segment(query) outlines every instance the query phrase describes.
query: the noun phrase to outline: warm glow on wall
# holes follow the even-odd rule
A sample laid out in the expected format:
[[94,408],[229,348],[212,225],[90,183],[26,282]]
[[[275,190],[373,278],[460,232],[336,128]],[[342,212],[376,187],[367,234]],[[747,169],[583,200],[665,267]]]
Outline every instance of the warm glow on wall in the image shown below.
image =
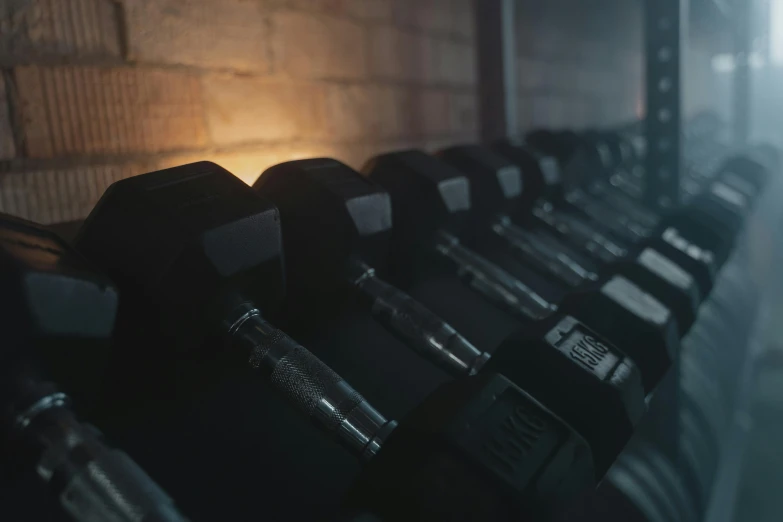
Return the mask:
[[332,157],[336,156],[334,148],[328,146],[304,145],[300,146],[289,145],[282,147],[227,154],[223,153],[207,154],[203,159],[217,163],[234,174],[251,186],[263,172],[274,165],[288,161],[325,156]]
[[360,168],[373,152],[369,147],[355,145],[351,146],[328,144],[303,144],[291,144],[248,147],[247,149],[226,151],[215,151],[192,154],[171,156],[159,164],[157,168],[167,168],[199,161],[211,161],[221,166],[235,175],[251,186],[263,172],[274,165],[289,161],[319,157],[330,157],[341,161],[355,168]]

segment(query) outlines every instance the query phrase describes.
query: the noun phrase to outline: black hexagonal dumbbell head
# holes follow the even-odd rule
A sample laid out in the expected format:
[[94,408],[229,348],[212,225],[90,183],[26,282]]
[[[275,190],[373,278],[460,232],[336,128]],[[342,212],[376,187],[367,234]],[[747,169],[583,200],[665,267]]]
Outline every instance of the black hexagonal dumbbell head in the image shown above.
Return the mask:
[[768,181],[771,167],[775,165],[774,152],[763,148],[752,148],[745,153],[730,157],[723,163],[719,176],[727,183],[753,201],[764,189]]
[[199,347],[220,328],[226,309],[236,305],[233,295],[240,291],[264,311],[274,309],[284,297],[284,286],[281,255],[282,248],[278,214],[274,206],[256,195],[240,180],[213,163],[202,162],[125,179],[110,186],[84,224],[76,241],[77,248],[106,271],[123,291],[124,308],[156,323],[183,350]]
[[353,262],[362,262],[383,272],[388,259],[392,228],[392,215],[391,200],[385,191],[340,162],[326,158],[287,162],[266,170],[254,185],[255,190],[275,204],[282,216],[288,290],[293,296],[316,295],[320,292],[334,290],[335,286],[344,282]]
[[444,385],[408,416],[388,439],[384,448],[368,465],[347,498],[347,504],[355,509],[370,509],[386,520],[408,520],[412,516],[424,520],[548,520],[591,485],[593,472],[589,448],[583,440],[530,396],[497,374],[488,373]]
[[557,314],[530,327],[523,328],[502,343],[493,353],[483,370],[502,373],[541,401],[573,426],[587,441],[592,449],[597,477],[600,480],[629,441],[645,410],[644,395],[639,368],[627,355],[572,317]]
[[[519,167],[490,152],[486,148],[476,145],[463,145],[450,147],[439,152],[438,156],[448,164],[458,169],[467,175],[471,184],[471,196],[476,220],[488,221],[498,214],[513,214],[520,204],[525,187],[522,173]],[[484,183],[482,178],[488,176],[492,177],[491,182]]]
[[80,399],[83,407],[92,406],[101,384],[104,368],[109,362],[106,344],[113,332],[118,304],[118,293],[108,278],[94,271],[92,266],[60,237],[40,225],[2,214],[0,220],[0,327],[4,340],[0,349],[0,372],[5,375],[0,381],[9,384],[17,381],[8,374],[14,374],[18,368],[30,366],[53,378]]
[[[700,305],[703,300],[700,288],[694,276],[682,266],[654,247],[649,245],[628,260],[608,267],[604,271],[607,275],[614,274],[623,276],[666,306],[672,312],[672,316],[676,321],[680,336],[685,336],[694,322]],[[680,252],[670,252],[679,260],[684,256]]]
[[651,239],[649,245],[663,254],[673,259],[677,259],[677,263],[693,277],[699,289],[699,294],[703,300],[708,297],[713,287],[718,270],[717,261],[713,252],[699,245],[685,233],[675,224],[666,224],[656,236]]
[[755,165],[750,168],[755,172],[749,176],[740,174],[747,181],[756,186],[756,195],[761,194],[769,183],[772,175],[779,171],[781,163],[781,151],[776,147],[767,143],[757,143],[748,148],[743,150],[743,154],[748,156],[754,163],[761,166],[763,170],[759,171]]
[[553,157],[545,155],[528,146],[526,142],[519,138],[505,138],[492,143],[489,147],[499,155],[510,160],[523,171],[524,181],[523,201],[522,208],[526,209],[536,200],[542,197],[553,198],[559,197],[562,191],[562,182],[559,164]]
[[[525,334],[511,339],[496,350],[494,358],[485,366],[488,356],[479,352],[439,318],[396,288],[381,281],[374,281],[371,308],[374,314],[411,348],[457,378],[479,371],[494,371],[503,374],[519,386],[534,385],[532,389],[525,389],[576,429],[590,443],[596,463],[596,472],[600,478],[628,441],[644,410],[644,402],[639,371],[628,358],[570,317],[550,319],[525,330]],[[333,281],[341,281],[352,256],[368,249],[361,244],[368,239],[357,230],[376,230],[372,223],[384,222],[388,211],[388,196],[380,188],[346,166],[333,160],[306,160],[291,162],[274,167],[263,174],[257,188],[280,208],[287,245],[295,245],[304,271],[323,261],[319,250],[309,252],[310,237],[329,232],[317,222],[336,224],[345,229],[334,232],[337,253],[322,253],[340,260],[341,269],[329,275]],[[374,205],[378,215],[372,215],[370,207],[349,217],[348,207],[352,200]],[[564,382],[594,407],[586,408],[574,401],[572,395],[564,391]],[[353,244],[344,242],[347,236],[353,237]],[[324,213],[309,213],[314,209],[324,209]],[[394,316],[397,320],[384,319],[383,315]],[[368,219],[370,223],[353,222]],[[455,347],[455,337],[461,342]]]
[[540,129],[528,133],[524,137],[525,142],[532,148],[542,154],[555,159],[559,165],[563,179],[567,185],[581,184],[597,174],[606,176],[613,171],[613,159],[610,148],[595,140],[586,138],[573,131],[566,130],[558,131]]
[[[442,162],[419,150],[410,150],[376,156],[366,164],[362,171],[387,191],[392,199],[392,207],[395,225],[393,231],[393,258],[397,252],[406,257],[409,251],[432,242],[435,235],[439,230],[445,230],[451,233],[458,233],[468,222],[471,206],[471,200],[469,183],[466,177],[452,171],[444,172]],[[411,175],[412,172],[427,172],[427,176]]]
[[85,259],[55,234],[41,226],[6,215],[0,215],[0,281],[2,310],[0,328],[5,339],[0,357],[0,366],[10,365],[17,356],[30,354],[30,347],[42,342],[73,340],[110,339],[113,330],[118,301],[117,293],[109,279],[93,271]]
[[[702,271],[720,269],[730,255],[737,235],[741,229],[748,210],[748,200],[736,190],[718,181],[710,183],[704,192],[692,200],[685,206],[676,210],[662,220],[660,228],[672,237],[680,238],[700,249],[699,265],[705,265],[704,259],[715,268],[701,268]],[[706,275],[700,275],[700,280],[707,280]],[[688,257],[694,257],[688,253]]]
[[[564,163],[574,154],[578,151],[581,145],[578,135],[573,132],[564,131],[560,132],[556,132],[544,129],[537,129],[526,134],[524,138],[525,142],[535,149],[553,157],[557,158],[559,162]],[[602,163],[602,158],[596,158],[598,164]]]
[[612,342],[631,357],[641,370],[643,386],[646,392],[652,392],[668,371],[679,353],[680,344],[677,324],[670,310],[649,294],[621,275],[615,275],[608,278],[595,288],[569,293],[560,304],[560,310],[583,321],[592,329]]

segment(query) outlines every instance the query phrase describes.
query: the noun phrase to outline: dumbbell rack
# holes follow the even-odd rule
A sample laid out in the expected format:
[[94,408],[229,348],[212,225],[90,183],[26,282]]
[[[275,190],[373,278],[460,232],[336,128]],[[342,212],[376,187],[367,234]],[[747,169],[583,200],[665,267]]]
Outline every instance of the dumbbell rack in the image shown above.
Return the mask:
[[647,144],[646,157],[646,168],[647,200],[652,206],[664,208],[679,204],[680,174],[682,159],[682,124],[681,63],[686,33],[688,0],[647,0],[645,4],[646,64],[646,113],[645,132]]
[[[620,480],[649,480],[644,474],[656,468],[645,453],[647,443],[652,441],[677,464],[697,465],[697,478],[704,489],[706,506],[689,506],[689,499],[672,491],[672,484],[660,484],[661,476],[654,480],[659,497],[639,499],[639,503],[646,508],[650,520],[672,520],[672,513],[679,513],[677,520],[698,520],[700,509],[707,508],[707,520],[724,521],[730,512],[736,485],[737,470],[742,454],[744,427],[742,421],[752,379],[755,356],[763,334],[755,316],[740,308],[727,310],[720,307],[732,301],[738,282],[730,276],[749,271],[748,253],[734,257],[727,265],[717,291],[724,299],[723,303],[714,305],[722,313],[739,318],[734,330],[721,339],[708,330],[715,325],[702,317],[693,328],[694,333],[684,341],[683,350],[712,355],[715,349],[732,354],[728,359],[715,362],[716,368],[738,382],[737,386],[722,391],[729,400],[724,411],[713,418],[709,412],[707,422],[715,421],[725,436],[718,432],[705,434],[717,439],[718,452],[714,456],[718,463],[714,469],[705,468],[704,454],[697,454],[703,432],[692,428],[682,396],[705,383],[694,384],[693,366],[705,361],[694,359],[671,372],[668,383],[660,388],[651,406],[652,412],[639,433],[640,444],[632,444],[621,458],[613,472]],[[680,16],[684,5],[678,0],[647,1],[648,71],[648,90],[647,153],[647,186],[649,200],[662,207],[672,206],[679,201],[679,174],[681,167],[680,56],[684,19]],[[73,224],[51,227],[66,237],[73,237],[76,228]],[[716,397],[708,395],[689,398],[710,409]],[[246,382],[228,392],[223,389],[222,398],[225,402],[240,389],[250,389]],[[149,440],[157,433],[146,433],[143,427],[136,433]],[[509,14],[501,9],[492,15],[501,20]],[[229,408],[223,412],[225,417],[243,412]],[[282,408],[266,416],[288,414]],[[506,129],[513,127],[513,120],[504,121]],[[768,194],[766,200],[767,215],[772,197]],[[505,47],[509,44],[502,39],[494,44]],[[760,301],[767,296],[757,296],[753,300]],[[309,448],[314,456],[318,448]],[[128,441],[135,436],[125,433]],[[498,86],[508,79],[501,77]],[[770,194],[780,194],[779,188]]]

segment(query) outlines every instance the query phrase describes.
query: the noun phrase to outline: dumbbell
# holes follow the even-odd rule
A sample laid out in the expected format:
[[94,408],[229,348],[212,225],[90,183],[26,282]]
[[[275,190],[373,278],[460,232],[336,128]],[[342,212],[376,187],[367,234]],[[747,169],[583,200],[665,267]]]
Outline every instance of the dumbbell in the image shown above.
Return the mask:
[[[565,287],[582,285],[599,279],[598,274],[604,279],[616,274],[625,277],[673,311],[681,336],[691,327],[701,300],[699,289],[693,277],[673,261],[653,247],[645,248],[624,261],[603,266],[571,253],[563,244],[546,245],[559,240],[529,221],[526,229],[514,224],[526,221],[526,208],[520,207],[521,193],[504,190],[512,179],[519,188],[524,184],[521,170],[506,159],[479,145],[464,145],[447,148],[439,154],[442,159],[468,176],[475,196],[473,200],[478,225],[473,235],[478,238],[469,245],[481,252],[488,250],[512,250],[516,258],[532,266],[543,276]],[[562,277],[564,273],[573,276],[576,272],[591,274],[591,278]]]
[[[634,360],[640,368],[645,391],[649,393],[668,369],[678,350],[679,342],[676,322],[668,308],[622,276],[613,276],[595,291],[584,291],[555,295],[551,288],[546,289],[555,298],[547,299],[516,277],[516,273],[527,274],[531,272],[512,260],[506,259],[501,267],[462,244],[460,238],[472,219],[470,186],[467,176],[439,160],[421,151],[411,150],[377,156],[367,164],[364,171],[390,194],[395,222],[392,234],[394,258],[389,272],[393,282],[405,289],[412,279],[426,279],[434,266],[440,263],[439,270],[447,270],[463,279],[464,284],[524,324],[533,320],[562,315],[573,316],[607,339]],[[424,302],[452,323],[462,326],[470,318],[462,315],[455,305],[428,296]]]
[[[583,252],[604,263],[620,260],[628,254],[632,247],[607,236],[599,231],[591,230],[582,223],[571,226],[577,219],[568,217],[569,213],[557,210],[556,200],[560,199],[561,186],[557,163],[553,158],[544,156],[516,141],[507,140],[493,144],[493,149],[520,167],[525,175],[526,186],[530,186],[533,199],[544,197],[538,204],[533,206],[533,214],[538,216],[543,226],[548,226],[552,232],[559,232],[574,245],[580,247]],[[673,217],[672,222],[660,227],[659,232],[644,240],[644,245],[652,247],[674,260],[694,277],[702,295],[706,296],[711,289],[718,266],[718,256],[703,244],[706,238],[711,239],[708,243],[722,248],[725,243],[722,237],[709,229],[708,225],[715,224],[704,220],[697,215],[693,217],[683,212],[679,219]],[[550,183],[546,183],[545,170],[555,173],[549,175]],[[604,248],[595,247],[596,243],[609,246]],[[580,231],[579,228],[587,228],[589,232]]]
[[[499,169],[496,174],[496,177],[489,174],[484,179],[488,178],[493,180],[502,178],[504,175],[508,180],[508,171],[504,172]],[[488,208],[495,212],[502,208],[502,205],[497,204],[497,202],[493,202],[488,205]],[[498,185],[502,186],[502,181],[500,182],[496,182],[495,192],[498,193],[503,192],[497,187]],[[436,167],[432,166],[429,170],[431,171],[436,170]]]
[[[684,155],[685,168],[683,181],[690,179],[699,185],[713,178],[723,164],[723,172],[720,177],[722,182],[741,192],[752,200],[756,199],[760,192],[766,184],[768,176],[761,167],[770,168],[775,162],[776,152],[767,146],[753,146],[735,151],[732,156],[732,149],[725,144],[710,140],[703,140],[692,145],[686,141]],[[628,168],[642,163],[644,157],[633,153],[629,163],[627,151],[634,150],[625,137],[616,132],[599,132],[584,133],[576,137],[596,149],[607,149],[594,155],[601,160],[601,167],[610,180],[616,181],[628,175]],[[588,185],[605,189],[610,188],[605,179],[597,179],[595,185]],[[686,190],[685,197],[694,194]]]
[[[592,195],[577,187],[572,187],[564,194],[564,198],[590,216],[596,217],[595,210],[602,209],[604,218],[609,211],[603,203],[616,207],[621,215],[627,213],[632,220],[640,223],[640,227],[649,229],[661,220],[661,216],[652,210],[646,209],[640,193],[635,190],[623,194],[622,187],[628,186],[627,179],[625,183],[620,182],[623,178],[622,172],[616,172],[611,160],[605,160],[613,156],[601,140],[597,142],[588,140],[581,140],[581,150],[593,153],[580,163],[576,160],[577,166],[570,165],[569,169],[579,171],[604,170],[612,175],[612,184],[599,179],[589,182],[586,191],[601,196],[601,203],[596,204]],[[562,165],[567,162],[569,153],[560,150],[558,154],[557,135],[541,131],[528,136],[541,149],[557,155]],[[690,205],[691,209],[698,208],[699,212],[689,218],[694,219],[708,211],[714,214],[711,204],[721,200],[720,196],[704,200],[705,206]],[[624,235],[625,239],[630,241],[643,240],[645,235],[637,229],[626,230],[633,233]],[[721,182],[717,181],[714,187],[710,182],[708,188],[721,188],[720,195],[732,192],[726,189]],[[575,143],[580,144],[580,138],[574,133],[569,133]],[[621,229],[625,230],[620,220],[615,220]],[[710,172],[719,166],[709,168]]]
[[347,496],[346,509],[378,515],[382,520],[425,519],[515,519],[525,515],[545,519],[594,482],[590,447],[571,428],[525,392],[500,375],[488,372],[442,385],[398,424],[382,415],[329,367],[263,317],[278,306],[284,292],[279,214],[275,207],[230,173],[212,163],[203,162],[155,172],[116,182],[108,189],[82,227],[76,240],[77,248],[114,278],[123,294],[125,319],[136,327],[143,324],[158,338],[159,349],[169,348],[179,360],[194,356],[194,352],[209,353],[213,370],[230,360],[266,381],[314,423],[367,465]]
[[73,520],[86,522],[100,520],[132,521],[143,520],[164,522],[185,521],[170,498],[123,452],[108,447],[97,429],[78,421],[72,409],[70,397],[47,378],[45,354],[47,350],[66,349],[93,341],[108,341],[112,334],[118,302],[117,291],[108,279],[92,271],[85,261],[54,234],[37,225],[0,214],[0,331],[4,337],[0,355],[0,390],[2,443],[0,447],[0,471],[16,480],[31,473],[43,486],[42,491],[55,498],[59,510]]
[[[739,226],[749,202],[747,197],[723,181],[726,177],[742,183],[742,177],[759,182],[763,177],[759,172],[761,165],[744,157],[728,158],[721,168],[719,179],[707,180],[705,189],[689,204],[688,220],[708,215],[723,234],[734,235],[729,231]],[[603,195],[602,200],[612,205],[621,204],[620,219],[611,220],[612,212],[604,205],[596,204],[591,195],[577,187],[573,187],[565,193],[565,200],[594,218],[611,223],[612,230],[619,233],[628,241],[643,240],[650,225],[655,223],[655,213],[645,209],[643,201],[636,201],[636,207],[631,200],[624,206],[620,202],[627,196],[609,184],[598,179],[589,184],[588,190]],[[581,137],[573,133],[563,133],[557,134],[541,131],[528,135],[530,140],[545,150],[557,150],[557,145],[550,143],[559,139],[574,142],[566,150],[576,148],[592,152],[592,163],[589,159],[572,170],[591,170],[595,168],[611,173],[613,181],[622,178],[622,171],[616,172],[617,166],[622,162],[622,158],[615,158],[607,144],[607,133],[602,133],[598,138],[594,134]],[[628,219],[622,219],[625,212],[633,217],[631,223],[638,222],[640,226],[629,225]],[[563,161],[570,153],[561,151],[558,157]],[[687,218],[680,212],[676,219],[682,220]],[[745,183],[744,189],[752,189],[751,183]],[[709,168],[710,172],[719,166],[720,162]],[[737,208],[738,198],[741,204]]]
[[[544,150],[557,154],[562,164],[568,161],[569,149],[579,148],[588,157],[580,161],[575,158],[569,168],[580,172],[597,170],[602,171],[611,176],[612,184],[600,179],[592,179],[586,185],[587,192],[601,196],[601,201],[615,207],[619,205],[620,209],[639,223],[641,228],[648,227],[661,218],[654,211],[645,209],[645,201],[639,201],[638,190],[623,194],[622,187],[628,186],[627,178],[624,183],[619,182],[628,176],[622,170],[617,170],[622,162],[619,152],[612,153],[612,147],[606,145],[612,142],[610,133],[594,133],[580,136],[575,133],[562,133],[556,134],[543,131],[530,134],[529,139]],[[706,166],[707,174],[703,174],[701,180],[691,179],[697,188],[701,185],[707,185],[707,193],[712,193],[712,197],[701,202],[699,208],[701,212],[710,210],[710,204],[737,197],[733,189],[724,183],[722,179],[711,179],[713,171],[719,167],[723,160],[712,158],[712,166]],[[603,217],[607,216],[607,209],[593,203],[592,196],[578,187],[572,187],[565,195],[566,199],[594,217],[601,217],[599,209],[604,211]],[[618,220],[613,229],[618,232],[634,232],[623,236],[628,240],[634,241],[636,237],[642,237],[638,230]],[[729,176],[738,179],[739,175],[731,173],[731,164],[723,166]],[[558,147],[557,140],[565,140],[573,143],[567,147]],[[685,169],[686,175],[698,172],[692,169]],[[629,197],[638,201],[627,201],[623,205],[623,200]],[[702,209],[701,203],[708,203]]]
[[[580,134],[566,131],[555,133],[544,131],[529,133],[530,144],[541,144],[544,150],[550,150],[552,146],[546,140],[557,140],[559,154],[555,156],[564,174],[565,187],[562,187],[555,202],[593,220],[595,226],[610,233],[625,242],[634,243],[647,238],[656,223],[654,216],[643,208],[634,207],[628,212],[615,212],[614,208],[581,188],[589,183],[598,188],[607,186],[601,177],[595,179],[595,173],[614,172],[613,181],[622,185],[630,194],[641,194],[644,188],[643,173],[636,169],[621,170],[625,166],[632,166],[634,159],[631,146],[617,136],[605,137],[600,141],[588,132]],[[604,198],[615,196],[615,191],[611,185]],[[585,158],[585,148],[590,154]]]
[[[702,227],[701,231],[693,219],[689,218],[678,224],[674,222],[667,226],[660,226],[661,234],[653,238],[655,248],[675,260],[695,277],[704,295],[709,292],[717,270],[718,258],[710,249],[701,248],[685,236],[697,238],[698,242],[703,242],[708,237],[718,237],[716,245],[720,244],[722,240],[711,231]],[[620,212],[631,214],[633,209],[641,206],[639,201],[633,202],[626,202],[626,206]],[[721,230],[728,229],[728,225],[718,225],[714,228]],[[677,249],[684,255],[678,254]]]
[[543,155],[532,149],[519,140],[512,139],[496,142],[492,146],[493,151],[509,160],[523,171],[524,179],[524,190],[520,207],[528,209],[528,220],[536,222],[537,226],[545,229],[550,233],[559,237],[588,257],[602,263],[609,263],[624,259],[628,253],[628,248],[604,230],[585,223],[585,219],[571,212],[565,212],[555,204],[561,197],[563,183],[561,169],[555,157]]
[[[368,312],[416,352],[457,378],[483,371],[499,372],[530,393],[579,432],[591,446],[599,480],[629,439],[645,408],[640,376],[636,365],[609,343],[570,316],[555,316],[518,334],[494,349],[493,358],[476,348],[445,321],[407,294],[380,278],[377,272],[385,272],[392,230],[390,197],[381,188],[340,162],[328,158],[288,162],[268,169],[253,187],[280,210],[289,290],[295,299],[311,303],[317,315],[328,304],[339,300],[338,294],[355,294],[364,302]],[[572,392],[594,406],[589,409],[575,401]],[[571,392],[562,390],[565,382]]]

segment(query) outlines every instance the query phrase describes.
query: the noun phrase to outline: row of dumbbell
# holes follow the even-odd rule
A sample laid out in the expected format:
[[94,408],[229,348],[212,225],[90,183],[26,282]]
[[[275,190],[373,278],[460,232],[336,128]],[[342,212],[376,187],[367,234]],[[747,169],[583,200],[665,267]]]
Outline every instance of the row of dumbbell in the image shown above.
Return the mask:
[[[652,420],[659,424],[674,424],[678,430],[680,455],[672,454],[670,449],[656,448],[655,440],[651,443],[650,436],[661,437],[654,428],[634,446],[634,450],[626,453],[609,481],[604,483],[604,489],[611,489],[614,478],[623,481],[623,488],[641,505],[646,506],[637,519],[672,520],[693,520],[692,515],[703,516],[709,497],[710,486],[719,457],[720,440],[731,405],[732,394],[729,389],[718,389],[722,384],[728,388],[739,376],[731,371],[741,368],[744,350],[757,296],[744,291],[753,284],[740,272],[753,270],[742,264],[742,268],[732,267],[732,277],[724,277],[720,288],[701,309],[697,332],[693,330],[683,344],[683,355],[680,368],[680,388],[665,394],[665,400],[679,397],[680,411],[676,411],[673,404],[668,408],[673,418]],[[693,132],[688,143],[689,175],[682,180],[683,195],[688,199],[699,193],[698,189],[725,158],[728,147],[714,140],[714,132],[705,137]],[[614,515],[618,519],[629,520],[634,519],[627,511]],[[651,499],[656,499],[663,508],[650,509]],[[600,165],[608,154],[594,154]],[[608,514],[604,504],[600,518],[605,519]],[[670,516],[679,506],[684,506],[677,516]],[[593,520],[596,515],[594,511],[587,518]],[[593,140],[602,141],[601,136],[594,136]],[[614,508],[623,509],[621,503]],[[715,382],[715,376],[723,377]]]
[[[703,520],[713,494],[712,490],[727,443],[725,439],[733,419],[733,384],[740,380],[748,358],[747,348],[754,323],[753,312],[742,306],[742,299],[730,281],[740,267],[744,271],[749,268],[737,259],[731,259],[724,270],[711,297],[702,305],[697,322],[683,341],[678,371],[680,375],[670,396],[677,398],[658,405],[669,414],[646,419],[638,429],[634,439],[615,463],[589,507],[580,506],[590,515],[580,520],[694,521]],[[658,427],[662,424],[676,427],[674,446],[661,442]],[[619,493],[631,500],[634,512],[629,514],[627,505],[613,501]],[[735,300],[728,309],[719,304],[713,298]]]
[[[675,388],[663,393],[665,412],[670,412],[667,418],[661,418],[661,408],[638,429],[635,440],[620,457],[595,496],[587,505],[580,505],[582,520],[642,520],[646,521],[687,520],[702,520],[710,500],[712,485],[719,466],[733,410],[734,388],[747,364],[746,348],[754,323],[757,304],[764,296],[755,282],[766,277],[753,262],[753,258],[768,255],[772,245],[766,245],[761,253],[744,238],[740,247],[735,249],[711,296],[700,308],[698,321],[683,341],[678,370],[679,379],[673,381]],[[715,132],[708,132],[709,136],[692,135],[688,143],[689,167],[700,177],[720,162],[728,147],[714,140]],[[675,446],[661,441],[660,425],[676,425]],[[775,207],[774,196],[765,198],[764,220],[769,221]],[[750,227],[757,229],[770,226],[755,215]],[[684,193],[695,176],[683,180]],[[627,497],[632,503],[617,501],[618,495]]]
[[[688,205],[663,215],[641,205],[630,189],[636,159],[619,136],[608,135],[612,176],[578,187],[562,187],[557,172],[571,159],[570,136],[539,132],[529,138],[537,148],[505,141],[490,149],[478,146],[453,147],[433,157],[417,150],[386,154],[369,161],[364,176],[333,160],[294,161],[268,169],[252,189],[215,164],[199,163],[135,177],[112,185],[80,230],[73,249],[40,228],[8,218],[3,223],[4,256],[9,262],[9,303],[10,361],[19,362],[29,339],[109,336],[118,297],[108,280],[91,272],[94,267],[108,274],[123,294],[111,371],[117,389],[151,375],[149,354],[163,366],[201,357],[213,365],[238,363],[246,365],[368,465],[347,496],[347,510],[373,512],[382,518],[499,519],[519,516],[550,517],[605,474],[632,434],[645,409],[645,402],[678,354],[679,340],[688,330],[756,196],[764,186],[764,167],[746,157],[733,157]],[[327,332],[330,322],[358,309],[387,330],[389,351],[408,349],[455,378],[443,384],[440,374],[419,375],[406,391],[393,386],[380,353],[373,353],[375,372],[360,371],[372,395],[404,415],[399,423],[387,419],[342,378],[301,345]],[[19,433],[65,404],[60,393],[24,380],[13,402]],[[349,374],[354,352],[345,360],[322,345],[320,355]],[[80,471],[69,452],[82,448],[57,446],[65,474]],[[593,135],[579,142],[578,150],[599,152]],[[272,320],[298,340],[271,325]]]

